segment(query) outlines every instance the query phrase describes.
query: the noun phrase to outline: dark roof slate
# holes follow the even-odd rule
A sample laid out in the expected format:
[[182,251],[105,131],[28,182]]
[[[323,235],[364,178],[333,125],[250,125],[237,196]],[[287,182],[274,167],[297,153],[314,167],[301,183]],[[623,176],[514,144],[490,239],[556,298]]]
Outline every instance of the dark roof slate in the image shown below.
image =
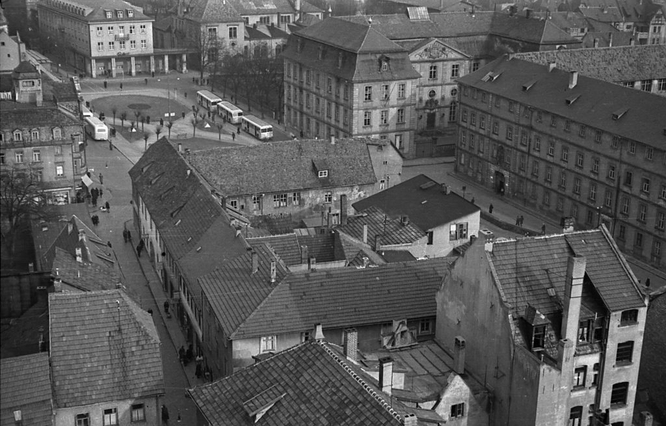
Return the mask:
[[[555,114],[560,117],[570,118],[591,128],[598,129],[632,140],[638,141],[657,148],[663,147],[664,138],[663,134],[664,124],[663,117],[654,111],[666,111],[666,97],[656,95],[581,75],[574,89],[569,89],[569,72],[557,69],[551,71],[545,66],[518,59],[513,59],[503,56],[475,72],[462,77],[458,81],[463,85],[468,85],[490,93],[528,105],[533,108]],[[616,99],[623,99],[622,106],[629,108],[620,119],[614,119],[614,113],[620,108]],[[523,90],[523,85],[533,80],[537,81],[528,91]],[[497,79],[483,79],[490,72],[500,75]],[[573,104],[566,101],[573,96],[578,96]]]
[[56,273],[64,283],[84,291],[110,290],[118,288],[121,283],[120,279],[116,271],[112,267],[90,262],[77,262],[74,256],[59,247],[56,247],[55,256],[52,267],[52,274],[55,278]]
[[614,312],[626,309],[645,307],[644,301],[636,286],[635,278],[626,265],[626,261],[605,231],[599,229],[572,233],[494,242],[490,258],[502,291],[514,314],[518,316],[523,315],[528,304],[545,315],[561,312],[561,307],[557,299],[549,296],[547,291],[552,285],[560,299],[564,300],[564,288],[568,258],[573,255],[586,257],[586,273],[609,310]]
[[243,19],[231,0],[200,0],[195,2],[189,12],[185,15],[185,19],[191,20],[200,24],[213,23],[243,22]]
[[164,394],[163,366],[160,351],[161,343],[151,315],[142,309],[123,292],[119,290],[77,293],[53,293],[49,295],[50,340],[52,373],[55,405],[62,408]]
[[512,58],[524,60],[544,65],[554,62],[558,68],[567,71],[577,71],[586,76],[610,82],[616,82],[646,80],[654,80],[666,77],[666,45],[637,45],[603,48],[554,50],[550,51],[530,52],[511,54]]
[[68,126],[81,126],[80,121],[75,119],[61,111],[56,106],[44,106],[40,107],[33,105],[22,105],[15,102],[3,101],[0,108],[0,121],[4,129],[11,128],[29,129],[41,127],[46,127],[51,128],[57,126],[63,127]]
[[[321,140],[295,140],[266,143],[256,146],[215,149],[192,152],[189,157],[190,163],[214,186],[225,196],[296,191],[301,190],[347,187],[376,183],[376,178],[368,150],[366,144],[351,140],[339,140],[334,144]],[[330,165],[328,180],[321,180],[314,171],[312,163],[313,159],[325,159]]]
[[371,205],[360,214],[348,218],[347,224],[336,227],[337,231],[344,233],[360,241],[363,241],[363,232],[364,226],[367,226],[367,243],[373,246],[376,240],[377,236],[381,236],[381,243],[385,245],[392,245],[411,244],[420,239],[426,236],[426,232],[410,221],[405,226],[401,221],[401,217],[390,217],[378,207]]
[[[140,8],[135,7],[129,3],[122,0],[105,0],[103,3],[98,0],[70,0],[69,3],[83,8],[85,15],[79,15],[64,8],[60,8],[52,6],[45,2],[40,5],[54,9],[63,14],[70,15],[75,15],[77,19],[81,19],[90,22],[125,22],[153,20],[142,13]],[[123,18],[117,18],[115,12],[110,19],[106,18],[105,10],[126,10],[133,9],[133,17],[129,17],[125,13]]]
[[313,424],[342,425],[352,426],[361,425],[403,425],[399,414],[387,403],[382,394],[376,392],[346,364],[344,360],[323,342],[311,341],[293,347],[263,361],[250,366],[216,382],[189,390],[192,399],[212,426],[247,425],[253,423],[245,407],[248,401],[270,389],[282,396],[256,423],[265,426]]
[[437,258],[412,262],[395,263],[363,268],[342,268],[303,273],[292,273],[279,283],[270,294],[238,328],[232,337],[243,338],[282,333],[289,331],[303,331],[311,329],[313,324],[322,323],[325,328],[337,328],[359,325],[385,323],[395,319],[428,317],[436,314],[435,295],[441,285],[444,272],[454,258]]
[[358,212],[362,212],[368,208],[374,206],[385,212],[391,217],[399,217],[405,215],[417,226],[422,230],[426,232],[434,228],[479,211],[479,207],[452,192],[447,195],[440,184],[422,174],[357,202],[352,205]]
[[49,358],[48,351],[34,354],[0,360],[0,425],[15,425],[13,411],[20,409],[22,413],[22,426],[44,426],[52,423],[52,400]]

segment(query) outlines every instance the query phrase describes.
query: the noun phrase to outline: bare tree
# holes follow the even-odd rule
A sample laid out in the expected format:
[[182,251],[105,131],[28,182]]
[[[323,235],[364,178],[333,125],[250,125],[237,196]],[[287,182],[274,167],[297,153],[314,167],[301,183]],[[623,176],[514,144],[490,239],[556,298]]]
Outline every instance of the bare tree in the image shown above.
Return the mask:
[[214,29],[202,26],[197,28],[190,27],[185,36],[185,43],[194,53],[194,62],[198,65],[200,74],[200,79],[203,79],[205,71],[215,65],[223,55],[227,48],[225,39],[221,38]]
[[149,136],[146,132],[143,137],[144,141],[144,153],[147,149],[147,141],[149,137]]
[[114,126],[116,124],[115,120],[116,120],[117,107],[113,106],[112,109],[113,118],[113,122]]
[[221,132],[223,128],[223,123],[219,123],[217,124],[218,130],[218,140],[221,140]]
[[47,208],[46,196],[37,175],[28,170],[8,168],[0,175],[0,225],[2,241],[2,249],[7,251],[10,262],[10,268],[14,268],[14,256],[17,241],[29,232],[31,219],[47,218],[49,213]]
[[127,112],[123,111],[120,115],[121,123],[121,127],[124,127],[124,122],[127,118]]
[[161,132],[162,132],[162,126],[158,125],[157,127],[156,125],[155,132],[157,140],[159,140]]
[[193,137],[197,136],[196,135],[196,126],[198,123],[198,118],[195,114],[191,120],[191,122],[193,126]]
[[168,130],[168,134],[169,140],[171,137],[171,129],[173,125],[173,122],[169,121],[165,124]]

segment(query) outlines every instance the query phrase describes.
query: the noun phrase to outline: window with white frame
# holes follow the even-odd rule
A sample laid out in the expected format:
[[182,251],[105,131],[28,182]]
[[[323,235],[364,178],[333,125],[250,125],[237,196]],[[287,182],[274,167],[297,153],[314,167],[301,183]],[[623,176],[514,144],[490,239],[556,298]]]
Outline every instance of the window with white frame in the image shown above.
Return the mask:
[[147,47],[147,41],[144,39],[140,41],[141,43],[141,47],[142,49],[146,49]]
[[117,426],[118,424],[118,419],[117,408],[113,408],[109,409],[105,409],[103,412],[103,426]]
[[139,25],[140,33],[141,34],[145,34],[146,32],[146,26],[145,24],[141,24]]
[[429,66],[429,78],[430,80],[434,80],[437,79],[437,65],[433,64]]
[[363,125],[366,126],[371,126],[372,123],[371,122],[372,112],[370,111],[364,111],[364,116]]
[[115,42],[113,41],[109,41],[108,44],[108,49],[112,51],[113,50],[115,50]]
[[56,176],[59,177],[63,177],[64,175],[64,166],[62,165],[56,165]]
[[455,78],[459,77],[460,68],[459,64],[452,64],[451,67],[451,78]]
[[403,108],[399,108],[396,112],[396,122],[399,124],[404,124],[405,122],[405,111]]
[[389,98],[390,91],[389,90],[389,85],[387,84],[381,86],[382,94],[382,100],[388,100]]
[[83,413],[81,414],[77,414],[75,420],[75,426],[89,426],[91,425],[89,413]]
[[135,32],[135,25],[129,25],[129,34],[134,34]]
[[388,123],[388,110],[382,110],[380,114],[380,125],[387,125]]
[[319,170],[318,173],[318,177],[320,178],[324,178],[328,177],[328,170]]
[[114,28],[113,26],[109,26],[107,27],[108,33],[109,35],[113,35],[114,33]]
[[228,29],[228,38],[230,39],[234,39],[238,38],[238,27],[234,26],[230,26]]
[[24,157],[23,151],[15,151],[15,163],[23,163]]
[[132,50],[136,49],[136,40],[130,40],[130,49]]
[[299,192],[296,192],[292,193],[292,204],[295,205],[300,205],[301,201],[301,193]]
[[41,151],[38,149],[34,149],[32,153],[32,161],[35,162],[41,162]]
[[31,140],[34,141],[38,141],[39,139],[39,131],[35,129],[34,128],[31,132]]
[[460,404],[455,404],[451,406],[451,418],[460,418],[464,417],[465,413],[465,403],[458,403]]
[[400,100],[401,99],[405,98],[406,88],[406,84],[404,83],[399,83],[398,86],[397,96]]
[[421,335],[431,334],[434,332],[433,321],[432,319],[421,319],[419,322],[418,334]]
[[269,336],[265,336],[261,337],[261,345],[260,349],[262,353],[264,352],[268,352],[275,351],[276,349],[276,344],[277,336],[273,335]]
[[273,206],[274,208],[285,207],[287,206],[287,199],[288,197],[286,193],[282,193],[284,194],[274,194],[273,197]]
[[145,408],[144,404],[133,404],[131,407],[131,422],[144,422],[146,421],[145,412]]
[[102,36],[103,34],[103,27],[101,26],[97,26],[96,28],[96,32],[97,36]]
[[364,89],[364,101],[371,101],[372,99],[372,86],[365,86]]
[[332,192],[328,191],[329,192],[325,192],[324,197],[324,202],[327,203],[332,203]]

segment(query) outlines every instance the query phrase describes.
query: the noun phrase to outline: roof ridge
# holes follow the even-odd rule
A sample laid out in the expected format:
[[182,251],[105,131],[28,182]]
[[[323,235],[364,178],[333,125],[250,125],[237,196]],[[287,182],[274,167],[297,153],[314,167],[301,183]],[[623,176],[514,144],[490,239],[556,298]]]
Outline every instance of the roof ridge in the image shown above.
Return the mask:
[[382,396],[373,389],[355,372],[330,348],[322,341],[317,341],[316,344],[318,344],[326,351],[328,355],[336,361],[357,383],[363,387],[366,392],[382,405],[382,407],[398,421],[402,422],[400,415],[386,402]]
[[607,242],[611,249],[618,259],[622,267],[629,277],[633,287],[641,298],[645,301],[645,295],[640,289],[637,284],[639,282],[632,270],[627,263],[626,259],[619,249],[616,243],[603,223],[602,223],[600,227],[598,228],[601,234]]

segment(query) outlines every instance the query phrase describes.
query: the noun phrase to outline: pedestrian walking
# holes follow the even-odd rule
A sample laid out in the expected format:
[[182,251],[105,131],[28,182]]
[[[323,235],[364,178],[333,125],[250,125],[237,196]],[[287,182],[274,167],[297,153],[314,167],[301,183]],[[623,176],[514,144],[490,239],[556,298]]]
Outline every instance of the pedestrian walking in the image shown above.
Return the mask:
[[520,225],[520,216],[517,216],[516,218],[515,225],[518,226]]
[[124,229],[123,231],[123,235],[124,243],[127,243],[128,241],[128,233],[127,229]]
[[489,206],[489,213],[491,214],[493,213],[493,209],[494,209],[492,202]]
[[[166,313],[170,312],[169,311],[169,301],[167,300],[166,299],[163,305],[165,312]],[[184,352],[184,349],[183,350]]]
[[140,241],[136,248],[137,250],[138,257],[141,257],[141,253],[144,247],[144,243],[143,240],[140,240]]
[[103,190],[101,188],[98,190],[98,194],[99,198],[102,198],[103,194]]
[[121,82],[119,86],[121,91],[123,90],[123,83]]
[[91,218],[93,225],[96,226],[99,224],[99,216],[97,215],[93,215]]
[[161,413],[162,421],[162,425],[164,426],[168,426],[169,422],[169,413],[167,407],[164,405],[162,405]]
[[199,379],[200,379],[202,375],[202,369],[201,364],[197,363],[196,365],[195,374],[198,380]]
[[239,126],[237,130],[237,133],[240,134],[241,132],[241,127]]
[[92,206],[95,207],[97,206],[97,197],[94,193],[91,197],[92,201]]
[[149,84],[148,83],[148,79],[146,77],[145,79],[145,85]]
[[128,240],[131,244],[132,242],[132,237],[131,232],[128,228],[127,233]]
[[103,176],[101,172],[99,175],[100,184],[103,184]]
[[522,214],[520,217],[520,222],[519,224],[522,228],[524,221],[524,217]]
[[541,229],[542,236],[543,235],[547,234],[546,233],[546,227],[545,223],[543,223]]
[[106,212],[109,213],[110,211],[110,205],[108,201],[106,202],[105,203]]
[[235,141],[236,134],[232,132],[232,140]]

